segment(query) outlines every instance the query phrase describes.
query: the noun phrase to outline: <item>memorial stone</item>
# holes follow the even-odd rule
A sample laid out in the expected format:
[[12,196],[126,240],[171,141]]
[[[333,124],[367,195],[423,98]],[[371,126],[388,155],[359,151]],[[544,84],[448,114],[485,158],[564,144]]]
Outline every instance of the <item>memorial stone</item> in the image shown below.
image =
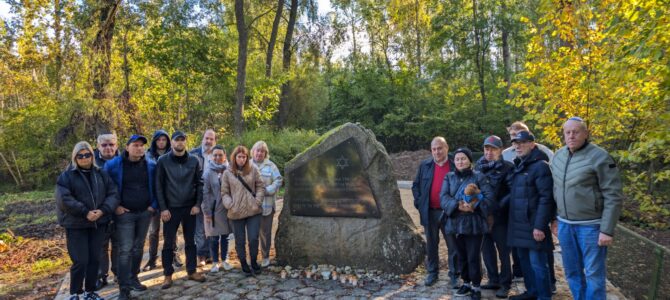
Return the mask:
[[383,145],[377,142],[373,133],[357,124],[348,123],[330,131],[312,146],[288,163],[285,168],[286,192],[275,241],[278,263],[294,266],[316,264],[325,264],[382,270],[394,273],[410,273],[422,262],[424,255],[424,242],[418,230],[403,207],[389,157]]

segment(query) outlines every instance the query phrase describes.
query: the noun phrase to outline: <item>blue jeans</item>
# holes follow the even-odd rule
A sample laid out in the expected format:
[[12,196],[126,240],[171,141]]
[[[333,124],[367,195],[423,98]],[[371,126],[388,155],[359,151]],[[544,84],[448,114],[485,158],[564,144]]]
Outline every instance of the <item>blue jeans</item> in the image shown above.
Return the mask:
[[546,300],[551,299],[552,295],[550,278],[548,264],[548,254],[546,250],[542,249],[538,250],[525,248],[517,248],[517,252],[519,257],[522,270],[524,277],[524,283],[527,290],[528,294],[537,297],[538,300]]
[[119,285],[121,289],[128,289],[133,281],[137,281],[143,254],[144,244],[151,220],[151,212],[146,210],[141,212],[127,212],[123,214],[115,216],[116,229],[115,236],[118,246],[118,260],[117,273],[119,281]]
[[209,258],[210,253],[209,248],[210,250],[209,243],[209,239],[206,237],[204,227],[204,217],[202,211],[196,215],[195,234],[194,238],[195,240],[197,251],[197,256],[202,257]]
[[246,218],[232,221],[233,232],[235,236],[235,242],[236,252],[240,261],[243,265],[247,263],[246,256],[246,242],[248,239],[249,247],[250,261],[253,265],[257,262],[257,258],[259,245],[259,239],[260,225],[262,214],[258,214]]
[[597,244],[600,232],[599,225],[573,225],[565,223],[559,221],[558,228],[558,237],[561,244],[563,263],[566,278],[573,296],[575,300],[602,300],[606,299],[606,265],[607,247],[602,247]]
[[228,242],[229,233],[224,235],[214,236],[208,237],[209,241],[209,247],[210,255],[214,264],[219,262],[219,253],[222,262],[225,262],[227,258],[229,240]]

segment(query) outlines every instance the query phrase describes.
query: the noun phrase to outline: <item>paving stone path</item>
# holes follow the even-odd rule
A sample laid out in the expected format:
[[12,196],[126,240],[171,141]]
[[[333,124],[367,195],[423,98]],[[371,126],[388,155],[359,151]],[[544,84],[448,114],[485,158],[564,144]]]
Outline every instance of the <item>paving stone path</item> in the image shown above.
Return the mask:
[[[207,281],[203,283],[186,280],[186,273],[184,267],[173,275],[174,285],[166,290],[159,289],[163,279],[162,268],[141,273],[140,280],[149,287],[145,292],[133,292],[133,298],[141,299],[192,300],[214,299],[218,300],[233,299],[457,299],[469,299],[469,297],[453,296],[454,291],[447,285],[446,246],[442,240],[440,247],[441,266],[440,279],[436,284],[426,288],[422,283],[425,276],[425,269],[421,266],[414,272],[395,279],[361,279],[356,286],[336,280],[316,280],[304,278],[281,278],[280,274],[265,268],[261,276],[247,277],[243,274],[236,259],[232,260],[234,270],[215,273],[208,273],[210,265],[199,269],[207,276]],[[558,279],[557,288],[558,292],[552,299],[572,299],[563,275],[560,257],[560,253],[556,253],[556,271]],[[404,207],[409,213],[415,223],[419,224],[418,214],[412,205],[411,191],[407,190],[407,183],[399,182]],[[116,299],[118,295],[117,285],[111,284],[99,292],[106,299]],[[608,284],[608,300],[626,299],[620,291]],[[66,275],[56,299],[67,299],[67,293],[70,277]],[[514,282],[510,295],[518,294],[524,291],[523,282]],[[496,299],[493,291],[482,290],[482,299]],[[275,216],[274,230],[276,230],[278,212]],[[235,251],[231,240],[229,253]],[[281,201],[277,209],[281,209]]]

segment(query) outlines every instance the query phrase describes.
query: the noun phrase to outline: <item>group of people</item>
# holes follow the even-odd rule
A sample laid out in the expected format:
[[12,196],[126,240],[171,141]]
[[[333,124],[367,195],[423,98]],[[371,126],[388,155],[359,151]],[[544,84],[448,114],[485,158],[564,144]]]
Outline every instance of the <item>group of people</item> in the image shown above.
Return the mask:
[[[414,205],[419,212],[426,239],[426,268],[428,273],[424,285],[431,286],[437,281],[439,272],[438,244],[441,231],[448,249],[448,275],[455,295],[481,299],[481,289],[494,289],[497,298],[508,298],[513,277],[522,277],[526,290],[523,294],[510,297],[510,299],[549,299],[556,293],[552,234],[560,241],[564,271],[572,296],[577,300],[606,300],[606,247],[612,244],[615,226],[621,212],[623,194],[619,170],[614,160],[605,150],[590,142],[587,122],[579,117],[571,117],[562,126],[565,145],[554,154],[550,149],[538,143],[526,124],[515,121],[508,129],[512,146],[504,150],[502,139],[494,135],[485,138],[482,146],[484,155],[475,162],[469,148],[462,147],[455,150],[453,156],[449,155],[449,147],[444,137],[435,137],[431,143],[432,158],[422,161],[412,186]],[[482,286],[481,260],[486,267],[488,282]]]
[[[207,279],[196,267],[211,264],[210,272],[218,272],[220,268],[229,270],[233,267],[227,262],[228,240],[234,237],[236,252],[239,258],[242,271],[249,276],[262,273],[261,268],[270,265],[269,257],[272,240],[271,230],[275,207],[276,193],[282,185],[282,177],[276,165],[270,160],[268,145],[262,141],[255,142],[251,150],[241,145],[234,148],[228,160],[224,146],[216,145],[216,133],[210,129],[204,133],[201,146],[186,152],[186,134],[177,130],[170,136],[163,130],[156,131],[147,150],[148,139],[141,135],[133,135],[127,140],[124,151],[119,151],[117,137],[113,134],[98,135],[96,150],[86,141],[78,142],[73,149],[69,166],[58,178],[55,192],[59,225],[65,228],[68,253],[73,263],[70,270],[70,299],[103,299],[95,292],[106,285],[110,268],[116,277],[119,288],[119,299],[131,299],[131,291],[142,291],[147,289],[138,278],[141,269],[150,270],[157,267],[159,233],[162,226],[163,242],[161,256],[164,278],[161,288],[166,289],[173,285],[172,274],[182,265],[177,252],[177,232],[181,224],[184,243],[185,261],[188,280],[203,282]],[[141,268],[144,246],[148,233],[150,242],[148,263]],[[261,264],[257,259],[260,243],[262,258]],[[247,260],[246,243],[250,246]]]

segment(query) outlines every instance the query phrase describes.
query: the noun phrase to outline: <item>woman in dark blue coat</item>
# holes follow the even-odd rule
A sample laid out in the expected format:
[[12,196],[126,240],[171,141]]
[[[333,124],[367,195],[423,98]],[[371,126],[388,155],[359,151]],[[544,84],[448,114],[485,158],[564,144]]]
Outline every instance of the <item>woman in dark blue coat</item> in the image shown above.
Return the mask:
[[[454,160],[456,170],[447,174],[444,180],[440,195],[441,204],[445,217],[445,230],[447,234],[456,234],[457,255],[461,269],[460,273],[464,283],[455,295],[460,296],[472,295],[472,299],[481,299],[480,285],[482,277],[481,270],[481,247],[483,235],[488,232],[487,218],[490,199],[495,198],[492,189],[485,176],[473,170],[471,151],[467,148],[460,148],[455,151]],[[465,195],[465,188],[471,183],[477,185],[481,192],[477,197],[478,201],[473,204],[468,203],[471,198]]]
[[86,142],[79,142],[74,147],[71,158],[71,166],[59,176],[57,183],[55,194],[59,224],[66,229],[66,242],[69,255],[73,263],[70,269],[70,300],[77,300],[83,294],[82,285],[85,281],[84,288],[86,292],[84,299],[102,299],[95,292],[99,260],[101,252],[103,240],[113,213],[119,203],[116,186],[108,175],[95,166],[92,147]]

